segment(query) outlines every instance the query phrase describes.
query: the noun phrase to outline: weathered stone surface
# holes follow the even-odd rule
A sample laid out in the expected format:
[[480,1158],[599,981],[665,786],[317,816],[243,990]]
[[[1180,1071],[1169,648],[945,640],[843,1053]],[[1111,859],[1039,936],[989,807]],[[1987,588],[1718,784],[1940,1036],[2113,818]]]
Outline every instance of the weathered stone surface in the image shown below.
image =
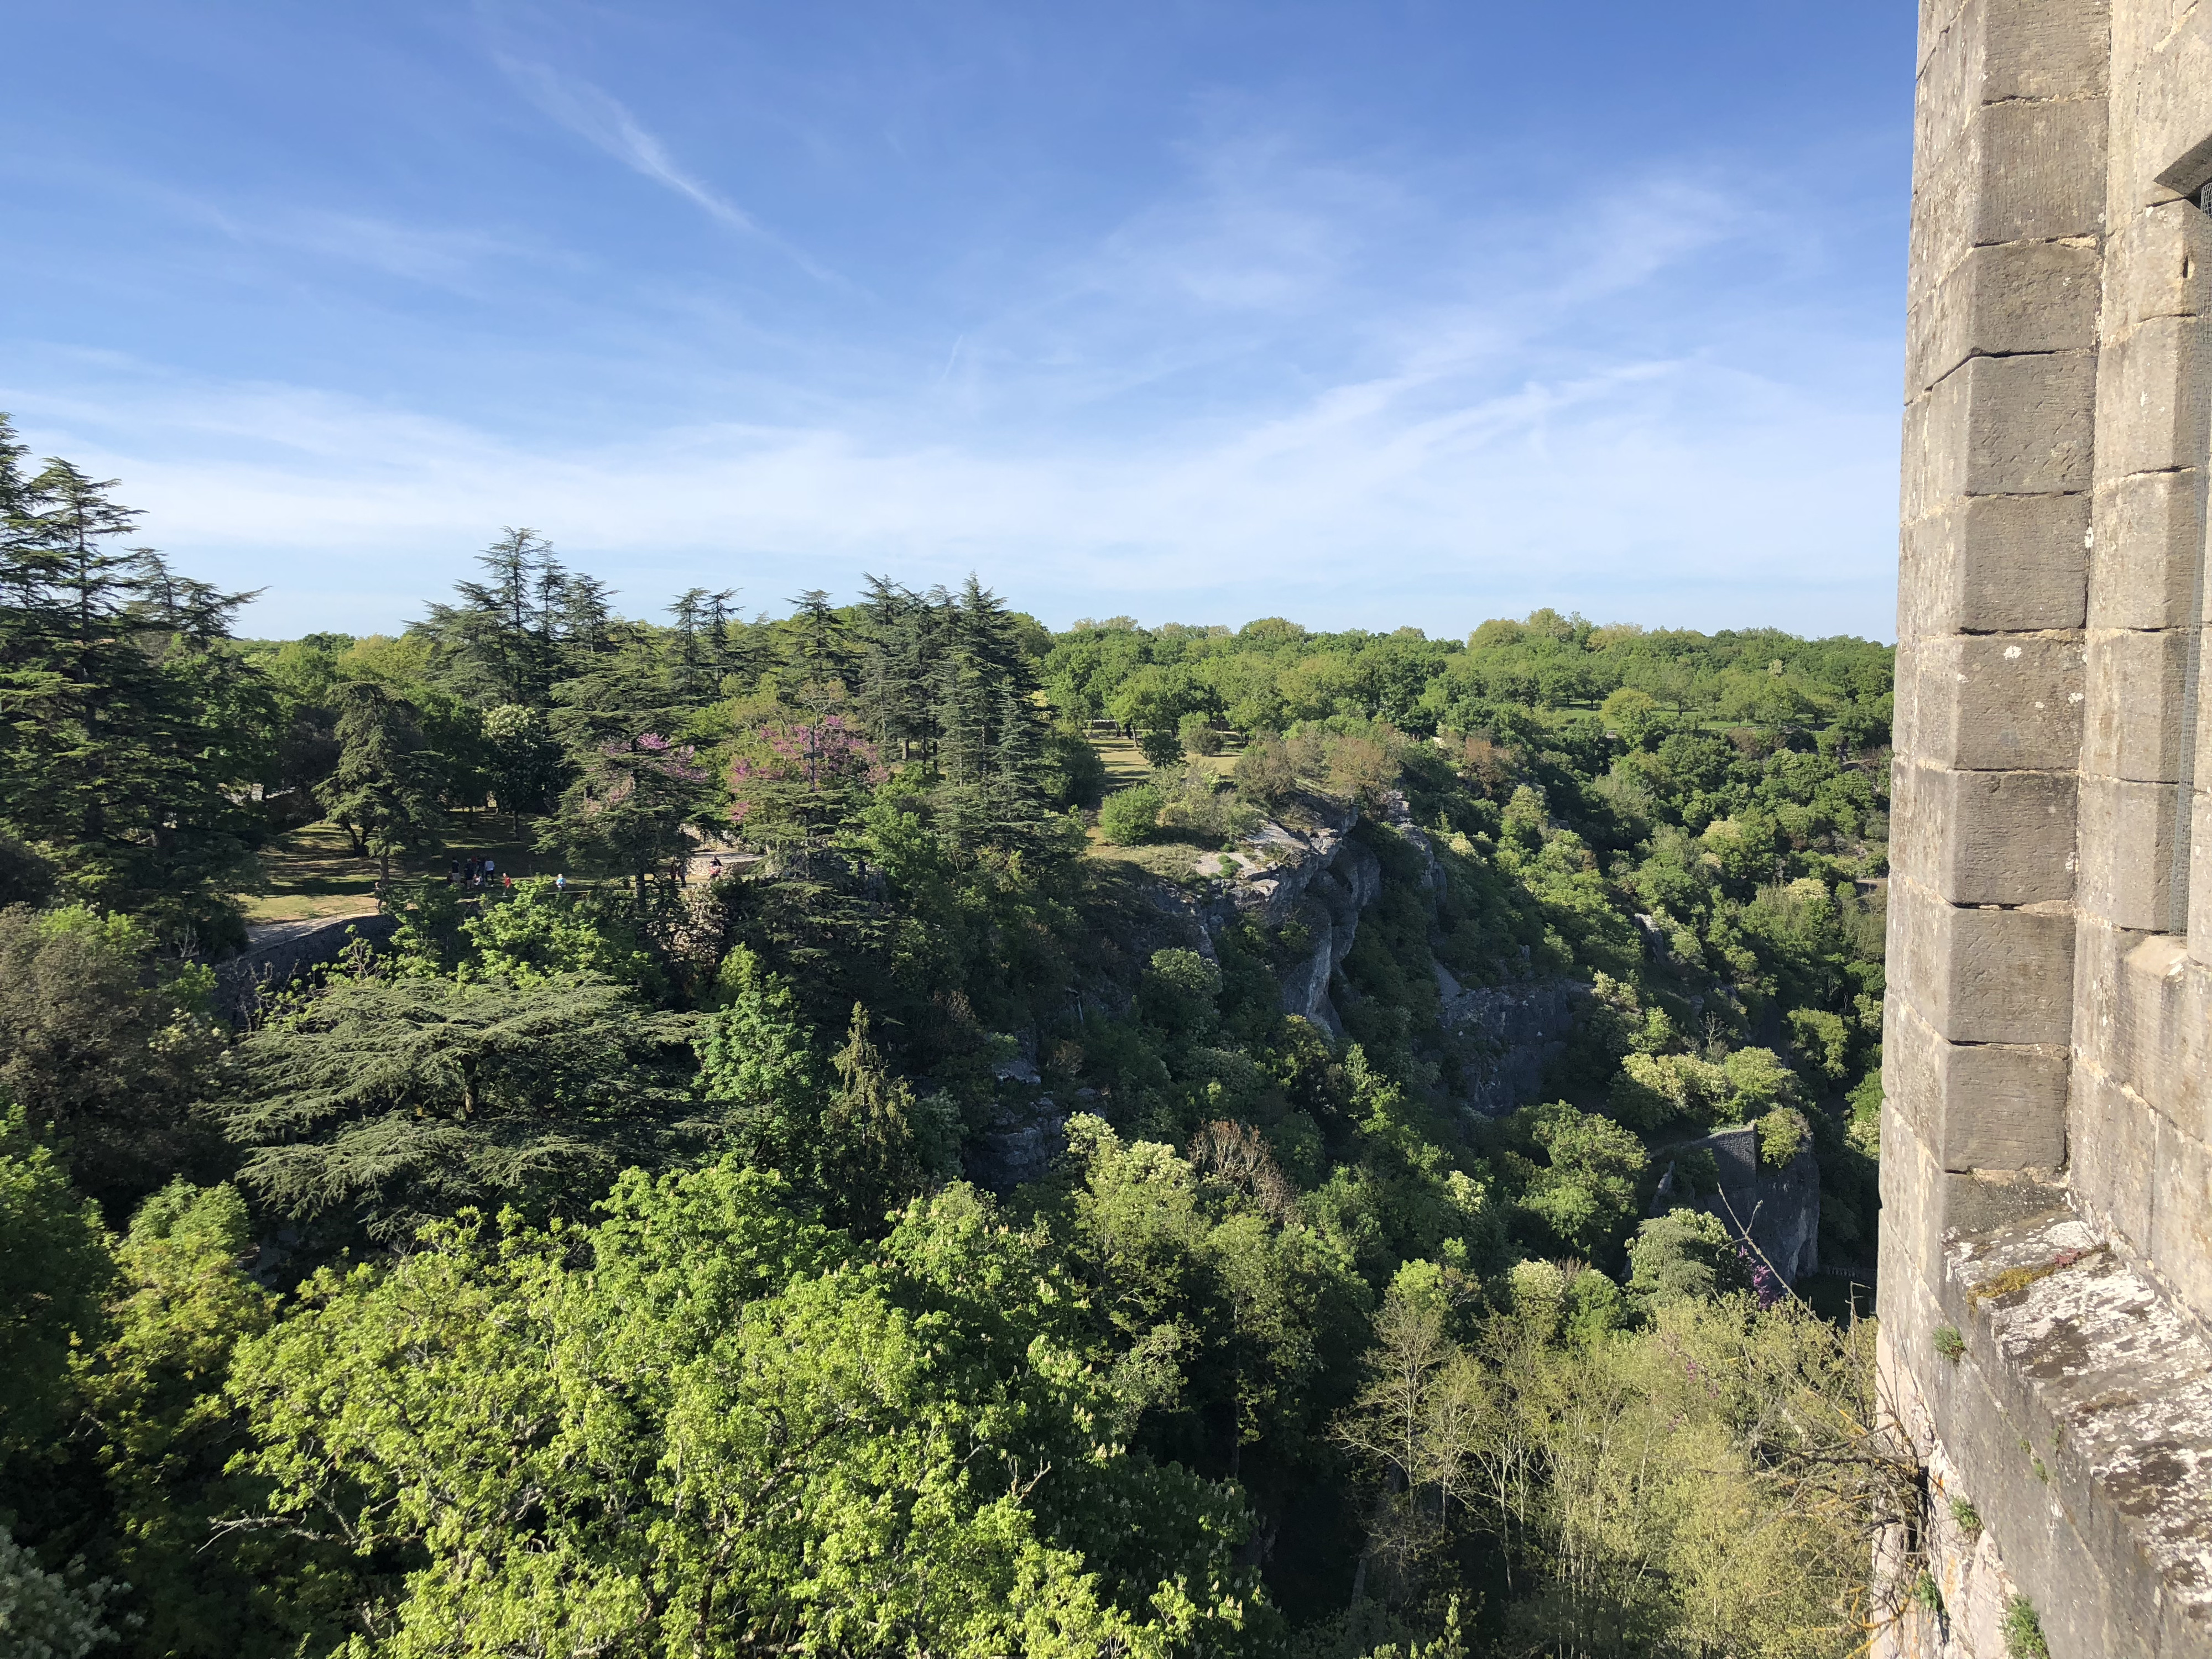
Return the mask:
[[1949,1042],[1901,998],[1893,998],[1887,1011],[1884,1035],[1885,1062],[1892,1067],[1886,1091],[1942,1167],[1948,1171],[2041,1170],[2054,1172],[2067,1164],[2068,1049],[2063,1046]]
[[2154,1142],[2148,1257],[2153,1266],[2199,1319],[2212,1319],[2212,1159],[2203,1141],[2162,1116],[2154,1116],[2151,1126]]
[[[2188,0],[1925,0],[1922,7],[1902,503],[1881,1283],[1884,1385],[1926,1468],[1930,1502],[1918,1525],[1948,1616],[1905,1612],[1875,1642],[1885,1659],[2001,1659],[2003,1611],[2014,1594],[2033,1601],[2055,1659],[2212,1655],[2212,726],[2197,711],[2205,472],[2212,449],[2212,370],[2201,319],[2212,304],[2212,220],[2175,197],[2212,180],[2212,6]],[[1877,1543],[1890,1606],[1920,1567],[1910,1528]],[[1988,1526],[1971,1540],[1945,1519],[1948,1495],[1970,1497]],[[1967,1351],[1954,1364],[1936,1350],[1939,1325],[1964,1331]]]
[[1994,1500],[1982,1512],[2011,1571],[2031,1589],[2053,1654],[2212,1655],[2212,1536],[2203,1523],[2212,1512],[2212,1347],[2146,1278],[2068,1212],[2057,1208],[2033,1219],[1954,1240],[1946,1249],[1941,1298],[1968,1345],[1962,1380],[1986,1389],[1986,1398],[1937,1404],[1940,1437]]
[[2128,781],[2085,774],[2080,780],[2079,899],[2081,909],[2128,928],[2149,930],[2167,927],[2173,915],[2178,786]]
[[1440,962],[1434,966],[1441,998],[1440,1020],[1461,1060],[1457,1101],[1486,1115],[1497,1115],[1540,1097],[1547,1067],[1566,1051],[1577,1012],[1589,998],[1592,988],[1574,980],[1552,979],[1496,986],[1463,987]]
[[388,941],[399,925],[397,916],[370,915],[266,926],[254,930],[246,951],[216,966],[215,1004],[218,1012],[232,1020],[245,1019],[264,994],[279,991],[309,969],[333,961],[355,937],[378,946]]
[[2105,314],[2108,326],[2126,330],[2153,318],[2196,315],[2201,303],[2197,272],[2212,253],[2212,221],[2189,203],[2172,201],[2115,214],[2105,242]]
[[1889,950],[1893,982],[1934,1029],[1952,1042],[2034,1044],[2066,1042],[2071,1032],[2075,925],[2069,907],[2007,908],[1953,906],[1914,881],[1898,879],[1891,887]]
[[1922,470],[1918,496],[1932,510],[1955,496],[1992,494],[2036,494],[2086,489],[2092,482],[2094,394],[2097,355],[2088,351],[2065,351],[2027,357],[1971,357],[1929,391],[1920,453],[1906,460]]
[[2185,630],[2099,630],[2084,637],[2084,684],[2086,703],[2081,764],[2086,773],[2138,781],[2171,781],[2181,778],[2192,735],[2185,729],[2183,690],[2194,637]]
[[2106,1231],[2121,1237],[2137,1252],[2147,1251],[2150,1241],[2151,1194],[2156,1154],[2154,1115],[2145,1103],[2094,1066],[2077,1066],[2070,1080],[2072,1102],[2069,1134],[2069,1179],[2074,1202],[2084,1215]]
[[1972,248],[1933,289],[1923,315],[1909,318],[1908,386],[1915,390],[1929,388],[1972,356],[2024,355],[2095,349],[2100,297],[2101,262],[2094,247],[2064,243],[2020,242]]
[[2078,635],[2046,633],[2024,635],[1969,635],[1927,639],[1899,647],[1898,672],[1900,685],[1896,740],[1899,755],[1958,770],[2073,771],[2078,764],[2083,702],[2081,647]]
[[1892,867],[1896,873],[1911,878],[1954,904],[2021,905],[2071,897],[2075,890],[2075,779],[2072,773],[1955,770],[1917,762],[1899,765],[1893,772]]
[[2197,600],[2197,569],[2203,532],[2199,498],[2203,479],[2193,466],[2186,470],[2136,474],[2121,478],[2095,493],[2094,550],[2089,562],[2087,625],[2097,630],[2172,629],[2187,625]]
[[2206,399],[2198,325],[2194,316],[2154,316],[2128,331],[2106,336],[2098,372],[2095,442],[2097,474],[2103,479],[2202,465],[2205,458]]
[[1905,640],[1955,634],[2076,629],[2083,624],[2089,562],[2091,497],[2079,494],[1971,496],[1905,526],[1902,536],[1899,638]]

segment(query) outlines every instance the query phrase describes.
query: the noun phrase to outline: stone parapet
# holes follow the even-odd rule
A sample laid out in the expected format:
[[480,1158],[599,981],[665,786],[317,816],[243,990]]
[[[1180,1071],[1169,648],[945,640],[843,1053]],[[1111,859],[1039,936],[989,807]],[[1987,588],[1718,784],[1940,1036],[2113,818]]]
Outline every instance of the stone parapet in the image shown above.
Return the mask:
[[2024,1182],[2005,1200],[2021,1212],[1984,1231],[1948,1237],[1931,1279],[1884,1261],[1883,1401],[1929,1469],[1929,1521],[1919,1553],[1942,1593],[1942,1615],[1924,1613],[1890,1637],[1890,1654],[2006,1654],[2002,1623],[2016,1595],[2032,1604],[2053,1656],[2140,1655],[2150,1659],[2212,1656],[2212,1538],[2202,1523],[2212,1509],[2212,1348],[2194,1321],[2065,1203],[2063,1189]]

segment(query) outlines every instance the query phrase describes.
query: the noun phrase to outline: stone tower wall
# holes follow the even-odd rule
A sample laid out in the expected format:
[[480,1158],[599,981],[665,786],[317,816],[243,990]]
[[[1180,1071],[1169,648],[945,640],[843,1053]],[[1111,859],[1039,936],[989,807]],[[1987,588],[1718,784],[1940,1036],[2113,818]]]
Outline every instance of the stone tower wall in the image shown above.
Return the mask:
[[1886,1043],[1881,1279],[1885,1391],[1931,1473],[1927,1513],[1884,1541],[1893,1580],[1933,1579],[1942,1611],[1911,1602],[1884,1639],[1887,1652],[1998,1658],[2016,1597],[2033,1607],[2057,1659],[2212,1654],[2212,724],[2199,713],[2212,340],[2212,223],[2195,203],[2212,174],[2212,0],[1923,0],[1918,51],[1902,489],[1893,896]]

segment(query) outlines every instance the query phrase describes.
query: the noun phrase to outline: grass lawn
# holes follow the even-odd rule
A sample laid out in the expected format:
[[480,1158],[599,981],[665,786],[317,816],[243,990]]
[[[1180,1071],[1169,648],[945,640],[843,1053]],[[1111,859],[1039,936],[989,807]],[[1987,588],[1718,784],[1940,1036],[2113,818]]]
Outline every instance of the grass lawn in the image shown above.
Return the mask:
[[[1104,842],[1095,824],[1089,830],[1086,852],[1091,857],[1135,866],[1153,874],[1176,880],[1188,875],[1197,859],[1218,848],[1212,845],[1176,841],[1160,842],[1136,847],[1119,847]],[[1151,781],[1153,773],[1133,740],[1095,736],[1091,740],[1105,766],[1107,793]],[[1202,766],[1222,777],[1228,776],[1235,763],[1234,754],[1187,757],[1185,763]]]
[[[343,830],[324,822],[289,832],[261,851],[262,882],[240,896],[248,925],[373,914],[379,860],[354,856]],[[443,851],[424,858],[393,860],[394,877],[443,874],[453,859],[489,855],[500,869],[520,876],[556,873],[550,861],[527,849],[532,825],[525,819],[523,841],[514,839],[513,819],[488,812],[465,811],[449,814]]]

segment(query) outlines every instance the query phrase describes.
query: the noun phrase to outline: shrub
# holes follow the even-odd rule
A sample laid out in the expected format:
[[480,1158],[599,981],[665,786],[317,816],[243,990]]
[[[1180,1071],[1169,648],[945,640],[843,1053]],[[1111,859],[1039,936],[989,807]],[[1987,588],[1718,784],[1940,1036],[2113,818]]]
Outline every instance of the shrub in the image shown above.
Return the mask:
[[1698,1147],[1679,1155],[1675,1160],[1675,1190],[1686,1196],[1718,1192],[1721,1185],[1717,1161],[1709,1147]]
[[1983,1522],[1973,1504],[1964,1498],[1953,1498],[1949,1504],[1949,1510],[1954,1522],[1964,1534],[1971,1537],[1978,1534],[1983,1529]]
[[1161,791],[1151,784],[1143,784],[1113,793],[1106,797],[1099,811],[1099,827],[1105,840],[1118,845],[1135,845],[1152,839],[1164,803]]
[[1219,754],[1223,746],[1221,734],[1213,728],[1211,715],[1194,711],[1182,715],[1178,726],[1178,739],[1183,751],[1189,754],[1209,756]]
[[1325,747],[1330,789],[1364,805],[1371,805],[1398,780],[1400,768],[1386,744],[1373,738],[1352,736],[1331,739]]
[[1196,765],[1160,787],[1160,823],[1167,828],[1186,831],[1209,842],[1224,842],[1249,833],[1256,826],[1258,813],[1233,791],[1224,787],[1210,770]]
[[1289,748],[1273,735],[1263,734],[1253,738],[1234,763],[1233,775],[1238,792],[1246,799],[1265,807],[1274,807],[1296,790],[1299,776]]
[[1758,1118],[1756,1124],[1761,1163],[1774,1169],[1786,1166],[1799,1155],[1809,1140],[1809,1127],[1803,1115],[1794,1109],[1779,1107]]
[[1751,1288],[1749,1272],[1724,1224],[1705,1212],[1679,1207],[1662,1216],[1644,1221],[1628,1246],[1630,1295],[1649,1311],[1684,1301],[1700,1302],[1727,1292]]
[[1956,1328],[1947,1324],[1937,1328],[1932,1334],[1932,1344],[1940,1356],[1954,1364],[1962,1357],[1966,1349],[1961,1334]]

